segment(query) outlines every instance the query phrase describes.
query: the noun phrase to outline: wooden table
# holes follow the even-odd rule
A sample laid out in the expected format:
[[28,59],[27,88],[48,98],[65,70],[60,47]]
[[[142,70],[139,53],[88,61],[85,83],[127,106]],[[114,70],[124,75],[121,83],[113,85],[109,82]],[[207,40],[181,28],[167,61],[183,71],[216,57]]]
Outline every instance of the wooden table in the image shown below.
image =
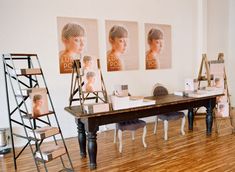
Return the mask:
[[176,111],[188,109],[188,114],[189,130],[193,131],[193,123],[194,117],[193,108],[200,107],[204,106],[207,110],[206,121],[206,134],[211,135],[213,120],[212,112],[215,106],[216,102],[216,96],[222,95],[216,95],[198,98],[185,97],[177,96],[170,94],[166,96],[150,97],[145,97],[152,100],[156,100],[156,104],[147,106],[132,108],[121,110],[113,110],[106,112],[90,114],[86,114],[82,113],[80,107],[78,106],[65,107],[65,110],[72,114],[76,119],[77,126],[78,130],[78,137],[80,149],[80,154],[83,158],[86,157],[86,134],[87,132],[88,146],[88,151],[90,162],[90,168],[95,169],[97,165],[96,161],[97,153],[97,133],[99,126],[107,124],[116,123],[127,120],[131,120],[133,119],[146,117],[158,115]]

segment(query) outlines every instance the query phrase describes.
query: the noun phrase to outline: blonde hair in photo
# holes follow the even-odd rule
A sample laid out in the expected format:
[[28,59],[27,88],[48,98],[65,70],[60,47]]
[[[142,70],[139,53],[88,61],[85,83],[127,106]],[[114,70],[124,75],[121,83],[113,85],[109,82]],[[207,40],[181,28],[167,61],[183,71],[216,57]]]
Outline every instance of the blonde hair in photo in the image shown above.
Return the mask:
[[70,37],[74,37],[85,36],[85,31],[83,27],[78,24],[72,23],[68,23],[63,27],[62,32],[62,39],[69,39]]
[[122,26],[116,25],[115,25],[110,29],[109,34],[109,38],[110,40],[114,40],[116,38],[127,38],[128,36],[128,32],[126,28]]

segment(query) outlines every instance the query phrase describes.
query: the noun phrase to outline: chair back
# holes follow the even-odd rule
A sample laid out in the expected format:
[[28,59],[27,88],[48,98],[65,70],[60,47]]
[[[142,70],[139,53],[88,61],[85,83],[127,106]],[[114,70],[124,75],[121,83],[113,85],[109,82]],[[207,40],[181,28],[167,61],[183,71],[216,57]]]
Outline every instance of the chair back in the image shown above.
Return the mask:
[[153,96],[159,96],[168,95],[168,91],[166,87],[165,89],[165,87],[161,85],[157,85],[154,89],[153,94]]

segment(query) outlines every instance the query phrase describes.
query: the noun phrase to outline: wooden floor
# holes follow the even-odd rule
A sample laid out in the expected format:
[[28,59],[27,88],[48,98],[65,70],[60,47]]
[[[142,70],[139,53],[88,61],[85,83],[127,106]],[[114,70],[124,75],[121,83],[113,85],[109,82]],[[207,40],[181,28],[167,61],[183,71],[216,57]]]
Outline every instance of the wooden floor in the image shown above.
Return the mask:
[[[187,132],[187,124],[185,128],[187,134],[184,136],[179,135],[180,121],[172,122],[169,123],[169,140],[164,142],[163,137],[162,122],[159,122],[158,131],[157,135],[153,135],[153,124],[147,125],[148,131],[146,139],[148,146],[145,150],[141,142],[141,138],[142,130],[137,131],[135,141],[131,141],[131,136],[129,132],[124,133],[123,153],[121,155],[118,151],[118,146],[113,143],[113,131],[109,131],[98,134],[98,154],[97,161],[98,165],[97,170],[92,170],[95,171],[114,172],[119,171],[132,172],[141,171],[148,172],[154,171],[161,172],[170,171],[168,172],[188,171],[192,172],[197,171],[201,172],[210,171],[222,172],[229,171],[235,171],[235,135],[229,135],[218,138],[213,129],[213,136],[207,137],[205,133],[205,119],[197,119],[194,124],[194,132]],[[66,141],[71,157],[75,171],[89,171],[88,158],[84,159],[80,159],[77,138],[66,139]],[[27,150],[18,160],[18,172],[28,172],[37,171],[33,162],[31,153]],[[8,154],[3,157],[0,157],[0,172],[5,171],[10,172],[14,171],[13,163],[11,154]],[[63,167],[58,159],[48,163],[49,171],[58,171]]]

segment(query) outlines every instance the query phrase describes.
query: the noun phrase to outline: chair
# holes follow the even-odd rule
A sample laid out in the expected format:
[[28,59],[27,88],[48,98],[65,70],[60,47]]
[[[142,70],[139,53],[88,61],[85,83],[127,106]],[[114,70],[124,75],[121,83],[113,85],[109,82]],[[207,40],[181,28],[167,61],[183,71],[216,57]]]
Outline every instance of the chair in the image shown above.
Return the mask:
[[145,141],[146,133],[147,133],[146,122],[142,120],[138,119],[134,119],[136,120],[125,121],[117,123],[116,126],[114,133],[114,143],[116,143],[117,131],[118,131],[119,148],[119,152],[122,153],[122,132],[125,131],[131,131],[132,133],[132,140],[136,139],[134,138],[134,134],[137,129],[143,128],[142,142],[144,147],[145,147],[146,149],[147,145]]
[[[168,122],[172,120],[176,120],[182,118],[181,127],[181,129],[180,130],[182,135],[185,135],[184,129],[185,123],[185,116],[184,112],[172,112],[170,113],[158,115],[156,116],[155,121],[154,130],[154,134],[156,134],[157,130],[158,118],[163,121],[164,125],[164,140],[168,140]],[[168,90],[163,86],[161,85],[156,85],[155,89],[154,87],[153,95],[159,97],[159,96],[163,96],[168,94]]]

